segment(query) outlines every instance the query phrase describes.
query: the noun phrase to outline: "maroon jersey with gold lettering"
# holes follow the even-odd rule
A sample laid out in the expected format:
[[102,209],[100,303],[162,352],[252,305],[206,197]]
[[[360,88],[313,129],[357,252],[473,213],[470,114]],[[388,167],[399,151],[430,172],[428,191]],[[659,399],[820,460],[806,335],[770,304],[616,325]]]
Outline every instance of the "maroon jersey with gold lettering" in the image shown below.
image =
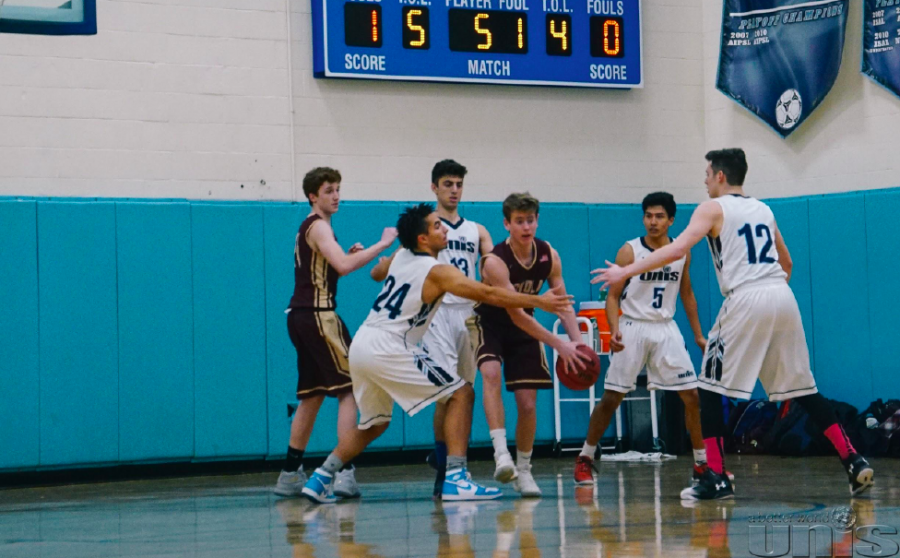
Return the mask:
[[[549,243],[536,238],[533,241],[533,256],[531,262],[527,265],[522,265],[515,256],[508,239],[496,245],[488,257],[498,256],[508,267],[510,281],[518,293],[538,295],[552,270],[552,249]],[[518,329],[513,323],[506,309],[481,303],[475,307],[475,311],[481,318],[484,323],[488,323],[492,326],[497,325],[512,327]],[[534,308],[524,309],[528,314],[533,315]]]
[[323,217],[316,214],[312,214],[304,220],[301,225],[295,241],[294,260],[295,290],[289,305],[292,309],[303,309],[332,310],[336,308],[337,286],[339,275],[330,265],[323,255],[312,249],[309,244],[308,235],[311,226]]

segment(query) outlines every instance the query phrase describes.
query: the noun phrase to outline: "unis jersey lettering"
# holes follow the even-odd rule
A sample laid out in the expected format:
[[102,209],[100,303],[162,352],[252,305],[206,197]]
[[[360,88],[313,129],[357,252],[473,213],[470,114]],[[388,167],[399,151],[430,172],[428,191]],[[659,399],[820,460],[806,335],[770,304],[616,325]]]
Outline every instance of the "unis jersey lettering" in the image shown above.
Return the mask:
[[708,240],[718,280],[722,294],[726,296],[735,289],[745,284],[765,279],[778,278],[786,278],[786,274],[778,262],[778,256],[775,244],[775,220],[771,209],[765,204],[756,199],[737,195],[727,195],[715,199],[722,209],[724,215],[722,229],[718,237],[709,236]]
[[[487,257],[498,257],[508,268],[510,282],[518,293],[538,295],[552,270],[552,249],[549,243],[539,239],[534,238],[532,250],[533,256],[528,265],[522,265],[515,256],[508,240],[496,245],[492,251]],[[481,303],[475,306],[475,312],[485,321],[518,329],[513,323],[506,309]],[[533,316],[535,310],[529,307],[526,312]]]
[[422,298],[422,291],[426,278],[433,267],[441,264],[438,260],[427,254],[415,253],[407,249],[400,249],[394,258],[389,268],[387,277],[383,283],[382,289],[363,325],[383,331],[394,333],[402,337],[407,347],[419,344],[444,296],[439,297],[431,303],[423,303]]
[[307,309],[332,310],[336,308],[337,286],[339,275],[335,269],[331,267],[323,255],[312,249],[309,244],[308,235],[312,225],[322,219],[319,215],[313,214],[305,219],[301,225],[295,241],[294,260],[295,289],[288,308]]
[[[663,267],[631,278],[624,289],[620,299],[620,308],[625,316],[641,320],[659,321],[672,319],[674,315],[686,258],[682,258]],[[627,242],[633,249],[635,262],[644,259],[653,252],[642,237]]]
[[[475,280],[476,267],[480,256],[480,234],[476,223],[461,218],[455,225],[446,220],[442,219],[448,230],[447,236],[448,242],[447,248],[439,252],[437,259],[441,263],[452,265],[460,271],[470,279]],[[474,302],[449,293],[444,296],[444,304],[464,305],[472,307]]]

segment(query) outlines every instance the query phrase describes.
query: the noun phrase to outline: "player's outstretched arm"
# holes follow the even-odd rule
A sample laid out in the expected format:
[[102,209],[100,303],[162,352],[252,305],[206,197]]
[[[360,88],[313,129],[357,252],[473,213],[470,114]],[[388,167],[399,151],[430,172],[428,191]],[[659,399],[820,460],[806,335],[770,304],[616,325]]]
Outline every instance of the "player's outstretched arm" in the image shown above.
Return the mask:
[[394,252],[394,253],[387,257],[381,257],[376,265],[372,269],[370,273],[371,278],[377,282],[382,282],[386,279],[391,264],[399,249]]
[[695,337],[695,341],[701,349],[705,351],[707,341],[703,333],[699,317],[697,301],[693,291],[690,276],[691,256],[689,252],[686,257],[683,273],[680,285],[680,294],[686,314]]
[[[625,287],[623,283],[610,284],[606,304],[606,313],[611,334],[610,348],[612,352],[619,352],[625,348],[623,341],[622,333],[619,328],[619,318],[620,300]],[[615,262],[618,266],[623,267],[627,266],[634,262],[634,251],[630,244],[626,243],[620,249],[617,254]]]
[[776,223],[775,232],[775,241],[778,258],[779,263],[787,275],[786,279],[789,283],[791,277],[793,264],[790,253]]
[[570,310],[572,305],[572,297],[567,295],[549,291],[543,295],[527,295],[479,283],[468,278],[453,266],[445,264],[441,264],[433,267],[429,273],[423,289],[423,300],[427,302],[432,301],[444,293],[450,293],[460,297],[472,300],[506,308],[524,308],[537,307],[549,312],[556,314]]
[[591,274],[595,276],[591,279],[592,284],[602,283],[602,288],[612,284],[624,282],[627,278],[662,267],[685,256],[690,250],[695,245],[712,231],[721,220],[723,215],[721,206],[712,200],[700,205],[695,211],[687,228],[670,244],[653,252],[645,258],[634,262],[626,267],[621,267],[610,262],[605,262],[611,267],[594,269]]
[[331,267],[335,269],[340,276],[346,275],[364,266],[370,262],[379,254],[391,246],[397,236],[397,230],[392,227],[385,228],[380,241],[369,248],[363,249],[350,254],[345,253],[335,239],[333,231],[330,225],[323,221],[318,221],[307,231],[311,247],[323,255]]

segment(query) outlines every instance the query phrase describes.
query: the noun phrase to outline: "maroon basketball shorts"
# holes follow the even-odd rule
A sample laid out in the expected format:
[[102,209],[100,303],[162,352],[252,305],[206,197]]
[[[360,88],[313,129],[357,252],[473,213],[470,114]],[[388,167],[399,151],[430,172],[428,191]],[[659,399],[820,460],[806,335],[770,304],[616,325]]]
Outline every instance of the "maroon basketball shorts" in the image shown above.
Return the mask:
[[351,338],[346,326],[335,311],[316,311],[301,309],[293,309],[288,315],[288,329],[291,340],[297,352],[298,379],[297,398],[302,399],[320,395],[335,396],[353,391],[349,370],[348,355]]
[[490,322],[477,315],[470,318],[472,343],[476,350],[476,359],[479,369],[485,362],[496,361],[503,365],[505,382],[507,391],[515,391],[523,389],[552,389],[553,383],[543,345],[514,325]]

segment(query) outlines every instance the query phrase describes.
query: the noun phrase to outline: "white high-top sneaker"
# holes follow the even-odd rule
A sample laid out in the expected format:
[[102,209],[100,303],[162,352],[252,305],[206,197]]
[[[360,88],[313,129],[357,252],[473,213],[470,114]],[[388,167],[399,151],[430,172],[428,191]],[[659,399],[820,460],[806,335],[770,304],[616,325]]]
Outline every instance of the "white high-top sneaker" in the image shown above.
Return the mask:
[[514,489],[518,491],[523,498],[531,497],[535,498],[543,496],[531,472],[531,464],[518,468],[517,469],[517,478],[514,482]]

